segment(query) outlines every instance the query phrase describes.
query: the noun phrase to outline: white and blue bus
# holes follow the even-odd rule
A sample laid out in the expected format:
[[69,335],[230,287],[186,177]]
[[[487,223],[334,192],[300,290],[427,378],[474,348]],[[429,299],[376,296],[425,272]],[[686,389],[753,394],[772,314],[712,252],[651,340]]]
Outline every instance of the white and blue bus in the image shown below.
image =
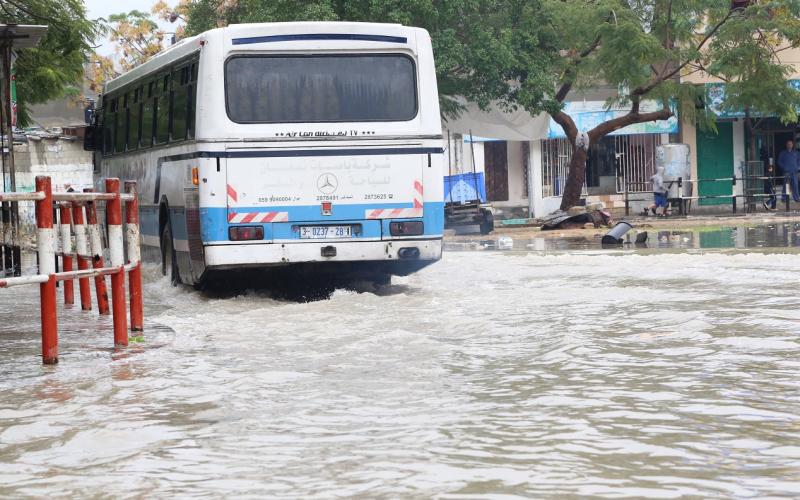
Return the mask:
[[219,271],[264,267],[311,268],[314,272],[365,273],[380,278],[409,274],[440,259],[443,233],[443,147],[436,77],[430,38],[426,30],[392,24],[307,22],[232,25],[186,39],[106,85],[94,125],[87,133],[88,147],[94,149],[97,174],[139,181],[143,244],[160,251],[164,271],[176,283],[198,284]]

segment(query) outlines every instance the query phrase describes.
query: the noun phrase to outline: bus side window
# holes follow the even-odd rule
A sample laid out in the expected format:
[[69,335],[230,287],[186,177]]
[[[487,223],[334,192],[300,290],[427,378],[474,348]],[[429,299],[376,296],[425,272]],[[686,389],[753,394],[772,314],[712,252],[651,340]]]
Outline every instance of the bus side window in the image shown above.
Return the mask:
[[103,141],[102,150],[104,156],[108,155],[112,152],[113,136],[113,128],[114,118],[112,106],[113,101],[106,96],[103,96],[102,101],[102,109],[101,120],[103,127]]
[[172,74],[172,120],[171,141],[180,141],[186,139],[187,129],[187,104],[188,100],[187,95],[189,75],[189,67],[185,66],[176,70]]
[[142,90],[143,94],[143,100],[141,134],[141,147],[146,148],[151,147],[153,143],[154,120],[155,98],[154,93],[156,85],[156,81],[152,80],[146,83]]
[[128,98],[127,94],[117,97],[117,108],[115,134],[115,153],[120,153],[125,152],[127,136],[128,112]]
[[129,93],[129,110],[128,114],[129,118],[127,148],[128,151],[139,149],[139,140],[141,109],[140,88],[137,88]]
[[188,103],[187,116],[187,136],[189,139],[193,139],[195,135],[195,126],[197,82],[198,62],[196,61],[191,65],[190,72],[190,81],[187,90],[187,99]]
[[169,138],[170,112],[170,108],[169,73],[160,77],[158,97],[156,99],[157,104],[156,109],[157,118],[156,119],[156,144],[163,144],[167,142]]

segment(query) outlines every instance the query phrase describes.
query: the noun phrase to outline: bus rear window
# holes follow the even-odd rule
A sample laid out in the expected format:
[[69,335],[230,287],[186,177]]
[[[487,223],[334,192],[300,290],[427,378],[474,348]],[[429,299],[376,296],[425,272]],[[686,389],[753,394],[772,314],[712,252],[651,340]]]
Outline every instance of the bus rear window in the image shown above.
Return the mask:
[[396,54],[382,55],[282,56],[234,56],[227,61],[225,68],[226,90],[226,107],[231,120],[240,123],[358,122],[385,121],[409,121],[417,115],[416,71],[413,60],[408,56]]

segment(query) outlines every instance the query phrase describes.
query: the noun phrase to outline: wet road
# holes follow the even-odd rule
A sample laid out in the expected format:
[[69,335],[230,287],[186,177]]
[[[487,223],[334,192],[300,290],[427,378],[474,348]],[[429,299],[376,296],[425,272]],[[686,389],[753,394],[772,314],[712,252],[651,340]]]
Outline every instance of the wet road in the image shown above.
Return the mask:
[[800,253],[785,248],[774,252],[614,253],[447,252],[442,262],[377,292],[336,291],[330,300],[308,303],[278,302],[259,292],[222,300],[171,287],[148,268],[146,340],[119,354],[111,353],[111,320],[71,310],[61,312],[61,364],[53,368],[39,366],[35,289],[12,301],[0,294],[0,496],[209,496],[238,495],[316,498],[339,496],[399,497],[598,496],[623,497],[751,497],[800,495],[800,367],[798,356]]

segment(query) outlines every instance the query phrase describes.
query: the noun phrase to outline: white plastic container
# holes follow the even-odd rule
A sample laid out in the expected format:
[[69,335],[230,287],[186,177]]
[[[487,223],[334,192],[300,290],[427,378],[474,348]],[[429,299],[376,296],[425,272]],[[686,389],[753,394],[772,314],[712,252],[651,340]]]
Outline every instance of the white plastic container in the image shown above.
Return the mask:
[[497,241],[497,246],[498,250],[513,250],[513,238],[506,236],[501,236]]
[[685,182],[682,183],[682,191],[678,191],[678,178],[685,180],[691,179],[690,147],[686,144],[663,144],[656,147],[656,168],[660,167],[664,167],[664,177],[665,185],[669,187],[668,198],[676,198],[682,196],[691,196],[692,190],[691,183]]

